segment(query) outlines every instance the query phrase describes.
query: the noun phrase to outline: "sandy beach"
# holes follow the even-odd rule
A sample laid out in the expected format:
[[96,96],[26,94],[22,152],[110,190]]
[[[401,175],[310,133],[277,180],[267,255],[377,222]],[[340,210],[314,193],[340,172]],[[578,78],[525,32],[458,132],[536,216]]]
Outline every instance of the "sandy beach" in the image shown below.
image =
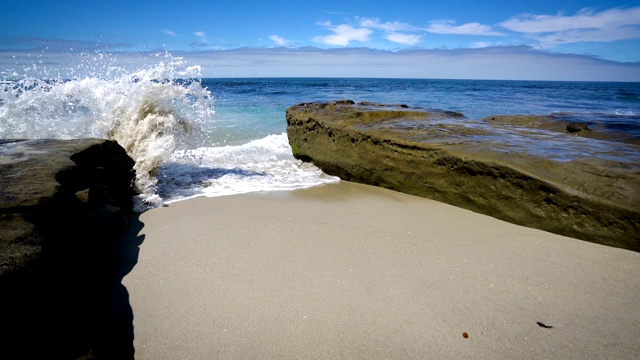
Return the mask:
[[640,359],[640,254],[522,227],[433,201],[383,189],[344,182],[303,190],[192,199],[145,212],[139,217],[144,226],[138,235],[144,237],[136,267],[124,278],[134,315],[136,359],[398,359],[413,358],[432,359]]

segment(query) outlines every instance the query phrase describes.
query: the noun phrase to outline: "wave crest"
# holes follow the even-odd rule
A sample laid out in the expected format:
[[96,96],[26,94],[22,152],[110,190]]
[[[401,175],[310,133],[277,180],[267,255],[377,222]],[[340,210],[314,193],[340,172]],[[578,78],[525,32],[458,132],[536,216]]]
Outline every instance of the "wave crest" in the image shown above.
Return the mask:
[[157,64],[133,71],[121,69],[114,71],[112,58],[106,61],[102,55],[98,60],[103,62],[103,66],[92,64],[93,73],[82,78],[68,79],[43,79],[27,78],[2,82],[0,94],[0,138],[57,138],[62,139],[95,137],[116,140],[135,161],[135,169],[137,174],[136,187],[139,192],[138,209],[162,205],[162,200],[156,193],[156,173],[161,164],[166,161],[177,148],[201,145],[206,141],[206,135],[200,128],[213,114],[213,99],[207,89],[202,87],[200,80],[201,70],[199,66],[189,66],[181,59],[165,54]]

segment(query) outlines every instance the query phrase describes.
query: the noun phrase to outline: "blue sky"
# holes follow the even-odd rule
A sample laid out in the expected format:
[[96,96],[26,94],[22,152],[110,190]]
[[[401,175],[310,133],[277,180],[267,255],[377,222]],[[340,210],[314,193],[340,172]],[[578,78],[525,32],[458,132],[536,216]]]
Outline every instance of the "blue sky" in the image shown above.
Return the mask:
[[507,1],[425,1],[402,0],[248,1],[160,1],[59,1],[0,0],[0,13],[4,14],[0,27],[0,69],[4,78],[29,66],[37,57],[39,63],[50,67],[72,63],[78,54],[99,52],[118,54],[120,64],[137,64],[151,61],[148,55],[163,51],[185,58],[188,62],[202,66],[204,77],[279,76],[336,76],[578,80],[624,80],[640,81],[640,1],[575,1],[571,0]]

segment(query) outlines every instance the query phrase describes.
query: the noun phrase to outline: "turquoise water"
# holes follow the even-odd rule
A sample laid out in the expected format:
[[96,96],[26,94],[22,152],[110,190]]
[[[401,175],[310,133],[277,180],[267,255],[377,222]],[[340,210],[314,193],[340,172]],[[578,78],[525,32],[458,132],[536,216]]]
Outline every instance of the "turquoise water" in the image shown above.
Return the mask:
[[477,119],[498,114],[529,114],[542,115],[563,113],[568,117],[576,120],[607,123],[611,127],[640,135],[640,83],[511,81],[400,79],[373,79],[263,78],[259,79],[203,79],[201,84],[210,90],[214,98],[219,119],[230,127],[247,124],[239,134],[233,133],[228,137],[244,134],[265,134],[285,131],[284,112],[287,107],[303,102],[349,99],[356,101],[368,101],[461,112],[469,119]]

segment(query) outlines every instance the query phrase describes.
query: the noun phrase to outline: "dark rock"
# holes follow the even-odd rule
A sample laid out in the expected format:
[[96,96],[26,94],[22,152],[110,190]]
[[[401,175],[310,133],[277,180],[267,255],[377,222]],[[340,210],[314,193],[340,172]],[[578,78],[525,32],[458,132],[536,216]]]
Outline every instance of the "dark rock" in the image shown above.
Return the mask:
[[[24,264],[17,266],[10,259],[14,256],[8,248],[17,246],[24,250],[15,253],[16,259],[25,255],[39,253],[43,240],[51,238],[50,234],[85,234],[95,242],[103,238],[116,238],[128,231],[122,222],[127,222],[133,206],[132,199],[134,194],[132,183],[134,178],[133,161],[116,142],[96,139],[78,140],[42,140],[4,141],[0,147],[0,227],[12,230],[0,232],[0,244],[4,260],[0,265],[0,277],[29,268]],[[83,203],[75,194],[84,191],[88,193],[88,203]]]
[[568,133],[574,133],[584,131],[589,131],[590,129],[587,123],[577,123],[575,122],[573,123],[568,124],[566,128]]
[[[2,339],[6,345],[0,351],[0,358],[77,358],[91,353],[95,355],[109,351],[95,346],[96,338],[111,334],[104,321],[97,320],[112,304],[104,299],[122,292],[121,278],[115,275],[114,249],[123,245],[119,241],[130,228],[134,195],[133,184],[134,176],[133,161],[116,142],[97,139],[75,140],[0,140],[0,294],[0,316],[4,330],[11,335]],[[131,341],[121,346],[112,346],[120,354],[119,358],[133,358],[133,349]]]
[[[325,172],[344,179],[383,187],[440,201],[517,224],[598,243],[640,251],[640,152],[637,146],[597,140],[582,139],[558,132],[555,136],[551,132],[495,121],[473,121],[448,112],[397,107],[330,103],[307,103],[287,108],[288,137],[294,156],[305,161],[311,161]],[[530,124],[541,119],[520,117],[518,121]]]
[[[375,103],[366,101],[362,101],[358,103],[358,105],[365,106],[383,107],[387,107],[392,106],[392,107],[411,108],[406,104],[385,104]],[[350,100],[345,101],[349,104],[354,104],[356,103]],[[340,103],[339,101],[335,103]]]
[[624,117],[621,122],[617,115],[597,114],[586,115],[580,114],[561,113],[552,115],[492,115],[481,120],[493,124],[512,125],[530,129],[551,131],[565,134],[568,133],[574,136],[593,139],[620,142],[629,144],[640,145],[640,137],[636,134],[640,134],[640,123],[636,124],[634,128],[628,128],[633,121],[630,116]]

